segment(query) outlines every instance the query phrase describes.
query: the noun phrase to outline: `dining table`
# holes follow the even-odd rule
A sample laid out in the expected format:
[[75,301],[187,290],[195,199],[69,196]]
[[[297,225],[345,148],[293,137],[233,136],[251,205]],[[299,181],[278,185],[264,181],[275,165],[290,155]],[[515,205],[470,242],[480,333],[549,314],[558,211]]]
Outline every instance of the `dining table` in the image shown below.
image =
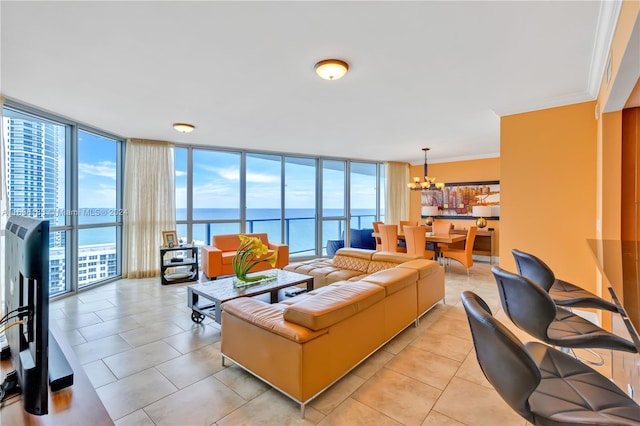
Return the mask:
[[[437,258],[439,250],[438,244],[451,244],[467,240],[466,239],[466,234],[436,234],[432,232],[425,229],[426,243],[433,243],[434,249]],[[405,239],[404,233],[399,232],[397,237],[399,241],[404,241]],[[374,231],[371,235],[375,238],[379,238],[380,234]]]

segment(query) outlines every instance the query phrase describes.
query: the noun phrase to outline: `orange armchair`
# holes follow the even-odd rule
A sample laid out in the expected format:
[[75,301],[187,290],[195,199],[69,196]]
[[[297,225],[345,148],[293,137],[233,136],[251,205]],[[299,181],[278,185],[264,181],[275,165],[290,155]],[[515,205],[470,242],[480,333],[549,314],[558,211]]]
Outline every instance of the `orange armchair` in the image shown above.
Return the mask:
[[[214,279],[220,276],[229,275],[233,275],[234,271],[232,265],[232,260],[241,244],[237,234],[226,234],[224,235],[217,235],[212,237],[212,245],[208,246],[203,246],[201,250],[201,258],[202,270],[207,278]],[[268,238],[266,233],[254,233],[250,234],[242,234],[253,237],[258,237],[269,249],[265,257],[269,256],[274,252],[278,252],[277,257],[276,268],[280,269],[289,264],[289,247],[285,244],[268,242]],[[250,272],[270,269],[271,267],[267,261],[256,265]]]

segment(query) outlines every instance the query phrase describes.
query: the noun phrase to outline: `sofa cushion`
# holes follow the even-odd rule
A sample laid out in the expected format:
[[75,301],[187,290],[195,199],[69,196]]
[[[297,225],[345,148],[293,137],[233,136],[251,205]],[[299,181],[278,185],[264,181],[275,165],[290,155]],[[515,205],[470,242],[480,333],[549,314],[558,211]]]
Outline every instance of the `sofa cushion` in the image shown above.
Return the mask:
[[387,262],[375,261],[371,261],[368,266],[366,272],[369,274],[388,269],[398,266],[398,264],[397,263]]
[[370,250],[357,248],[345,247],[346,248],[339,249],[336,253],[336,255],[341,255],[371,260],[374,254],[376,253],[375,250]]
[[370,261],[366,259],[359,258],[350,256],[339,255],[337,254],[334,258],[332,264],[334,268],[349,270],[358,271],[363,273],[367,271]]
[[291,263],[283,268],[284,269],[289,271],[296,272],[309,275],[313,275],[313,271],[319,268],[332,268],[332,259],[319,258],[315,259]]
[[307,298],[298,303],[287,307],[284,312],[285,320],[298,324],[313,330],[321,330],[350,317],[384,299],[385,293],[383,288],[375,284],[363,282],[354,282],[347,285],[335,286],[330,290],[322,292],[312,297]]
[[327,334],[327,330],[311,330],[296,324],[289,324],[284,321],[282,311],[286,309],[286,305],[278,304],[269,304],[252,298],[244,297],[231,300],[222,304],[222,310],[226,313],[233,315],[255,325],[289,339],[301,343],[311,340],[323,334]]
[[319,276],[315,273],[319,271],[314,271],[314,287],[318,282],[320,287],[322,286],[340,281],[351,280],[356,280],[361,278],[366,275],[359,271],[344,269],[332,268],[332,271],[324,271],[325,273]]
[[409,261],[396,266],[400,267],[398,268],[412,269],[418,272],[418,279],[422,279],[427,276],[437,271],[441,268],[440,264],[436,261],[431,260],[426,263],[423,258],[422,260],[415,260]]
[[363,249],[344,248],[337,251],[335,256],[332,261],[332,264],[334,268],[358,271],[363,273],[367,272],[368,266],[373,253],[372,251]]
[[374,252],[371,259],[374,261],[384,262],[388,262],[396,264],[400,264],[412,260],[419,259],[423,259],[423,257],[419,255],[410,254],[398,252],[381,251],[379,252]]
[[404,262],[414,259],[419,258],[419,256],[402,253],[386,252],[377,252],[372,255],[372,260],[369,264],[366,272],[369,274],[388,269],[393,268]]
[[391,268],[374,273],[362,279],[362,281],[369,282],[380,286],[384,288],[387,296],[388,296],[406,287],[414,285],[418,278],[418,274],[415,270],[403,268]]
[[344,285],[346,283],[343,281],[338,282],[340,283],[335,283],[315,289],[311,291],[302,293],[290,298],[287,298],[278,302],[280,304],[289,306],[299,302],[308,298],[322,293],[326,291],[330,291],[334,288]]

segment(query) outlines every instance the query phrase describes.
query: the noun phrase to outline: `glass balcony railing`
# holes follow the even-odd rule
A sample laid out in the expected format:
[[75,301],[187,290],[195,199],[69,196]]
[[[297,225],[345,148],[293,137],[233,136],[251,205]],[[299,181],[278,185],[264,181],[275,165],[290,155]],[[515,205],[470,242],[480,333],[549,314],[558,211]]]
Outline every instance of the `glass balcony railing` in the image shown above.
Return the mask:
[[[288,245],[290,255],[294,257],[311,256],[316,255],[316,218],[312,216],[284,218],[284,243]],[[210,244],[214,235],[239,233],[240,227],[240,220],[230,222],[198,223],[193,225],[193,241],[197,247]],[[248,219],[246,223],[246,233],[267,233],[269,241],[281,241],[280,235],[281,219]],[[323,219],[322,226],[323,241],[321,255],[326,254],[326,246],[328,240],[342,239],[344,234],[346,219],[342,217]],[[375,215],[364,214],[351,216],[351,228],[356,229],[372,228],[372,223],[375,219]],[[185,237],[187,229],[187,224],[177,224],[177,230],[182,242],[187,242]]]

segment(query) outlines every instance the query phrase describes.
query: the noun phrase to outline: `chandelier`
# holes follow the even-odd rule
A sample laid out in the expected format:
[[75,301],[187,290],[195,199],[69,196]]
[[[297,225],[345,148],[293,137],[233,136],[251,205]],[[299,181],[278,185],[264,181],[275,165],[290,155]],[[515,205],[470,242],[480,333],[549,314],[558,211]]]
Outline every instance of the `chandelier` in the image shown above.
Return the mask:
[[445,184],[440,182],[436,183],[436,177],[429,177],[428,174],[427,153],[431,148],[421,148],[424,152],[423,180],[419,177],[414,177],[412,181],[407,184],[408,188],[412,190],[418,190],[429,189],[433,183],[438,190],[444,188]]

